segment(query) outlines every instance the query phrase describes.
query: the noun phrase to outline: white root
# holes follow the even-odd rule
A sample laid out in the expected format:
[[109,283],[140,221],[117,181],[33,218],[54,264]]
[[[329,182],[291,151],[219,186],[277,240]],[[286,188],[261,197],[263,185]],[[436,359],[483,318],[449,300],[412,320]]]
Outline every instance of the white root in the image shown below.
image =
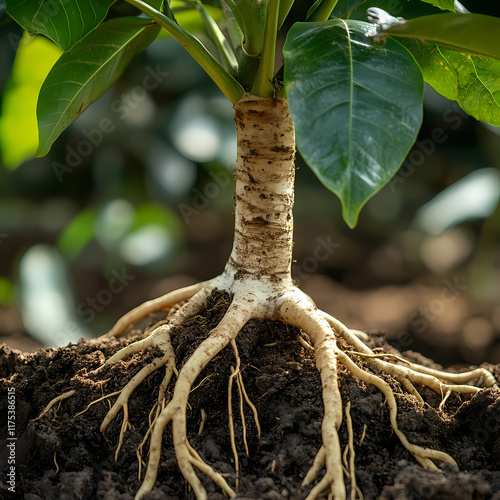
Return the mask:
[[350,414],[351,402],[349,401],[346,405],[345,411],[346,417],[346,422],[348,433],[348,443],[346,446],[345,450],[349,452],[349,465],[348,469],[351,482],[351,500],[355,500],[357,487],[356,483],[355,468],[355,455],[354,446],[353,429],[351,416]]
[[203,307],[205,300],[214,288],[209,286],[207,288],[199,290],[191,299],[172,315],[167,325],[162,324],[154,330],[145,338],[138,341],[134,342],[123,348],[110,357],[106,362],[95,371],[97,372],[102,371],[105,367],[123,360],[127,357],[144,351],[149,348],[154,347],[157,343],[157,337],[163,337],[165,331],[170,332],[174,327],[179,326],[182,322],[198,313]]
[[[125,408],[129,398],[138,385],[144,381],[146,377],[165,364],[175,364],[175,355],[170,341],[169,328],[165,326],[158,328],[158,335],[163,334],[162,338],[153,340],[151,345],[159,348],[164,353],[163,356],[156,358],[150,363],[142,368],[127,384],[121,391],[120,395],[106,416],[101,425],[101,432],[105,431],[109,424],[117,415],[121,408]],[[160,393],[165,391],[165,383],[160,388]],[[168,385],[169,377],[166,383]]]
[[313,344],[315,352],[316,364],[321,378],[323,390],[324,414],[322,426],[323,445],[325,450],[325,457],[326,473],[322,480],[313,488],[306,500],[313,500],[328,487],[331,487],[331,491],[335,500],[345,500],[345,494],[341,457],[341,449],[338,434],[338,430],[342,422],[342,402],[338,383],[337,370],[337,350],[336,341],[331,329],[326,321],[312,304],[296,294],[292,294],[284,300],[281,309],[282,318],[288,323],[293,324],[306,331]]
[[[477,380],[481,381],[483,387],[492,387],[498,389],[495,378],[490,372],[482,368],[477,369],[469,372],[454,374],[432,369],[412,363],[398,357],[394,357],[398,363],[404,363],[404,365],[391,363],[384,361],[376,354],[344,325],[340,321],[325,313],[323,315],[334,331],[366,358],[368,363],[399,381],[400,381],[407,390],[410,386],[406,382],[412,382],[427,386],[439,394],[445,394],[449,389],[454,392],[471,393],[479,392],[480,388],[474,386],[464,385],[451,385],[442,383],[441,379],[454,383],[462,383]],[[421,397],[414,395],[421,400]]]
[[52,399],[47,405],[37,418],[36,420],[40,419],[40,418],[48,412],[55,404],[64,400],[74,395],[76,391],[74,390],[70,390]]
[[448,462],[456,467],[456,462],[446,453],[435,450],[425,448],[409,443],[404,433],[399,430],[397,423],[397,404],[392,390],[388,383],[376,376],[367,372],[359,367],[342,351],[337,352],[339,360],[350,372],[361,380],[377,387],[384,395],[390,411],[391,426],[399,438],[404,447],[426,468],[436,470],[437,468],[431,460],[432,459]]
[[227,483],[223,477],[208,466],[201,464],[200,460],[194,456],[189,447],[186,432],[186,411],[188,397],[192,386],[196,378],[206,365],[222,349],[235,338],[237,334],[254,312],[255,301],[246,298],[240,301],[235,299],[219,324],[199,346],[180,371],[172,399],[159,416],[156,422],[152,433],[148,466],[144,480],[135,497],[138,500],[151,490],[156,479],[161,451],[163,430],[168,421],[173,421],[173,441],[179,467],[184,476],[193,489],[197,498],[202,500],[206,499],[206,493],[194,470],[194,466],[206,473],[231,497],[235,496],[235,492]]
[[130,326],[148,315],[161,310],[168,309],[179,303],[192,298],[199,290],[209,290],[210,281],[199,283],[170,292],[162,296],[144,303],[131,310],[121,318],[117,322],[109,332],[101,336],[101,338],[119,337],[125,333]]
[[[236,491],[238,491],[239,483],[239,459],[235,439],[234,427],[232,405],[232,390],[233,380],[237,373],[233,367],[231,367],[231,374],[229,378],[228,387],[228,412],[229,430],[232,453],[233,453],[236,478]],[[237,368],[239,371],[239,367],[237,364]]]
[[[259,436],[261,431],[256,408],[251,402],[244,387],[235,337],[250,318],[278,319],[301,329],[304,337],[299,338],[305,348],[313,350],[323,389],[324,415],[322,426],[322,445],[303,481],[304,485],[311,485],[325,468],[325,474],[310,490],[306,500],[314,500],[329,490],[328,498],[342,500],[346,498],[342,461],[342,452],[338,433],[343,417],[343,412],[338,377],[338,361],[359,379],[376,387],[384,394],[389,409],[391,426],[403,445],[423,467],[436,470],[439,461],[457,465],[447,453],[411,444],[397,425],[397,406],[393,391],[387,382],[358,365],[354,359],[363,359],[372,368],[396,378],[407,392],[415,396],[420,403],[425,402],[413,384],[429,387],[444,397],[440,409],[451,393],[475,393],[481,389],[467,383],[479,380],[483,386],[497,387],[493,375],[483,369],[457,374],[450,374],[411,363],[398,356],[374,352],[365,343],[367,336],[364,332],[350,330],[334,318],[318,310],[310,299],[292,286],[287,287],[285,293],[275,293],[269,283],[260,288],[253,281],[250,286],[228,286],[228,275],[223,275],[203,287],[192,287],[193,297],[169,318],[168,322],[160,321],[146,338],[129,345],[110,358],[104,367],[147,349],[158,348],[162,355],[143,367],[118,394],[118,398],[102,422],[103,431],[122,409],[124,414],[117,450],[117,455],[128,427],[128,400],[135,389],[150,374],[162,366],[166,365],[166,373],[159,390],[158,399],[149,416],[149,428],[137,451],[142,466],[142,448],[149,437],[150,447],[147,468],[143,482],[135,497],[139,500],[152,490],[158,474],[164,428],[171,421],[173,426],[173,443],[180,470],[199,500],[207,499],[207,495],[195,469],[210,477],[228,497],[234,497],[238,488],[239,464],[235,441],[231,403],[232,382],[236,381],[239,394],[239,410],[242,417],[244,449],[248,455],[243,405],[245,400],[253,411]],[[236,479],[236,491],[229,485],[224,477],[203,461],[188,441],[186,424],[187,418],[188,398],[195,381],[205,366],[228,344],[232,344],[237,364],[230,377],[228,399],[231,442],[235,459]],[[219,324],[200,345],[177,374],[174,353],[170,340],[173,329],[202,309],[208,295],[216,288],[228,291],[233,297],[230,307]],[[357,492],[362,497],[355,480],[352,423],[347,409],[349,463],[345,466],[351,479],[351,500]],[[175,372],[177,377],[172,399],[167,403],[165,399],[166,390]],[[342,351],[337,344],[337,337],[342,337],[352,350]]]

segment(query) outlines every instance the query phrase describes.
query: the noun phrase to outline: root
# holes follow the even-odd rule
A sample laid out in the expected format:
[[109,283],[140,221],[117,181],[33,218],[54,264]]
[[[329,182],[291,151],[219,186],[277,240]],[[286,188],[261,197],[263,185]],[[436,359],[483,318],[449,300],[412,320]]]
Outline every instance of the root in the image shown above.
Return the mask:
[[397,404],[392,390],[387,382],[376,376],[367,372],[359,367],[344,353],[339,350],[338,355],[341,362],[350,372],[364,382],[372,384],[380,390],[384,395],[390,411],[390,417],[391,425],[393,429],[403,445],[416,459],[426,469],[438,470],[432,460],[438,460],[447,462],[457,467],[456,462],[446,453],[435,450],[425,448],[409,443],[404,433],[400,431],[397,425]]
[[[231,367],[231,376],[229,377],[228,390],[228,407],[229,427],[231,447],[233,453],[235,466],[236,480],[236,491],[238,491],[239,481],[239,460],[235,440],[234,425],[233,421],[232,402],[232,388],[233,380],[237,373],[233,367]],[[239,366],[237,364],[237,370],[239,370]]]
[[[311,484],[323,468],[327,468],[325,474],[309,493],[307,500],[316,499],[323,491],[330,490],[329,496],[337,500],[345,500],[345,491],[341,469],[342,456],[338,443],[338,431],[342,418],[342,411],[338,404],[340,397],[335,367],[337,359],[355,376],[367,383],[374,385],[384,394],[390,413],[391,426],[403,445],[423,467],[433,470],[439,470],[435,462],[446,462],[456,467],[454,459],[444,452],[423,447],[410,443],[397,424],[397,406],[393,391],[387,382],[357,365],[348,355],[354,355],[364,358],[372,367],[394,377],[407,391],[415,396],[421,404],[425,401],[412,384],[418,384],[428,387],[443,396],[441,407],[452,392],[461,393],[475,393],[482,389],[478,387],[463,384],[474,380],[479,382],[484,386],[497,388],[496,382],[492,374],[484,369],[478,369],[462,374],[450,374],[420,366],[393,355],[385,356],[374,352],[361,340],[364,336],[350,330],[337,320],[325,313],[319,312],[311,302],[297,295],[292,295],[282,304],[282,319],[288,323],[299,326],[312,341],[317,365],[322,381],[325,412],[322,431],[323,445],[318,452],[303,482],[304,485]],[[344,352],[336,345],[334,333],[342,338],[355,350]],[[351,480],[355,481],[353,466],[354,452],[349,465]],[[349,449],[353,450],[352,435],[348,421]],[[354,498],[356,488],[354,483],[350,498]],[[308,343],[303,339],[303,345],[309,347]],[[329,325],[326,329],[323,322]]]
[[207,415],[204,409],[201,409],[200,411],[201,415],[201,419],[200,426],[198,431],[198,435],[201,435],[203,431],[204,427],[207,417]]
[[54,398],[49,402],[45,408],[39,415],[36,420],[40,419],[43,415],[44,415],[57,403],[63,401],[63,400],[68,398],[75,394],[76,390],[70,390]]
[[163,429],[171,420],[173,424],[173,441],[179,467],[182,473],[191,486],[197,498],[202,500],[206,498],[206,492],[195,472],[194,467],[198,468],[212,479],[227,494],[231,497],[235,497],[235,492],[227,483],[224,478],[201,460],[188,441],[186,431],[186,413],[188,397],[192,386],[196,378],[206,365],[212,359],[228,344],[233,340],[242,327],[252,315],[254,311],[254,301],[248,299],[240,300],[234,298],[232,304],[219,324],[200,345],[183,367],[179,374],[172,399],[159,416],[152,431],[148,466],[144,480],[135,497],[138,500],[151,490],[157,477],[158,467],[160,459]]
[[158,298],[146,302],[130,311],[121,318],[118,321],[109,332],[100,337],[105,338],[118,337],[124,334],[130,326],[148,315],[158,311],[168,309],[179,303],[192,298],[200,290],[209,288],[210,281],[207,281],[179,289],[168,293]]
[[[285,299],[282,308],[282,316],[285,321],[294,324],[304,330],[312,341],[315,352],[316,364],[321,378],[323,390],[324,414],[322,426],[322,432],[326,473],[320,482],[313,487],[306,500],[313,500],[329,486],[334,499],[345,500],[345,491],[341,459],[341,451],[338,433],[342,420],[342,402],[338,383],[337,368],[338,350],[333,332],[324,318],[319,314],[314,306],[294,294],[290,298]],[[314,476],[308,473],[303,484],[308,485]]]
[[397,365],[382,360],[380,355],[376,354],[351,331],[339,321],[326,313],[322,313],[334,331],[366,358],[370,364],[400,381],[404,379],[427,386],[439,394],[443,394],[445,388],[455,392],[472,393],[477,392],[481,389],[475,386],[457,385],[448,385],[441,383],[441,380],[456,384],[463,384],[477,379],[481,383],[481,387],[490,387],[498,389],[497,383],[493,375],[485,369],[479,368],[469,372],[455,374],[429,368],[409,362],[399,357],[392,355],[389,356],[396,358]]
[[[120,443],[121,443],[123,435],[127,427],[127,421],[126,417],[127,411],[127,404],[130,396],[137,386],[144,381],[146,377],[167,363],[167,373],[160,387],[160,395],[163,395],[172,375],[175,364],[175,355],[170,340],[169,327],[162,326],[156,330],[159,340],[153,339],[150,346],[155,346],[160,348],[164,354],[160,357],[156,358],[150,363],[141,369],[128,383],[121,391],[120,395],[104,419],[101,425],[101,432],[105,431],[109,424],[117,415],[122,407],[124,411],[124,419],[120,436]],[[159,397],[160,404],[163,396]]]
[[[351,482],[351,500],[355,500],[357,487],[356,483],[355,468],[355,455],[353,437],[353,430],[352,421],[350,413],[351,402],[349,401],[346,406],[345,410],[347,430],[348,432],[348,443],[344,451],[349,453],[349,462],[348,467],[349,475]],[[346,464],[345,464],[347,469],[347,460],[345,460]],[[344,457],[345,458],[346,454],[345,452]]]
[[[456,467],[456,462],[446,453],[410,443],[397,424],[397,404],[392,388],[376,373],[383,373],[392,377],[423,405],[424,399],[415,386],[428,387],[443,397],[439,409],[443,411],[446,400],[454,393],[472,394],[482,389],[477,386],[499,388],[491,372],[481,368],[464,373],[451,374],[412,363],[399,356],[370,349],[366,343],[370,338],[366,333],[349,329],[335,318],[317,309],[311,299],[291,285],[278,293],[268,284],[260,285],[258,280],[236,284],[223,275],[213,280],[186,288],[145,303],[124,316],[105,337],[118,336],[128,329],[130,324],[155,311],[171,307],[180,300],[190,299],[166,320],[161,320],[147,331],[144,338],[131,344],[114,354],[97,371],[147,350],[158,349],[162,354],[143,367],[121,390],[96,400],[91,405],[117,395],[118,397],[107,413],[101,425],[103,433],[123,409],[123,417],[115,457],[117,457],[129,426],[128,403],[133,391],[151,374],[165,365],[165,375],[159,388],[157,401],[149,413],[147,431],[137,450],[140,479],[143,463],[143,448],[149,440],[149,457],[143,482],[135,497],[139,500],[152,490],[158,474],[164,429],[171,421],[174,447],[179,468],[198,500],[204,500],[208,496],[195,470],[207,475],[228,496],[233,498],[238,490],[240,478],[240,465],[236,443],[232,402],[233,383],[237,386],[239,397],[238,407],[241,418],[242,436],[245,452],[249,454],[244,406],[245,401],[252,410],[259,439],[261,432],[257,409],[246,392],[235,337],[250,318],[280,320],[300,328],[302,334],[298,339],[305,348],[313,351],[321,380],[324,411],[322,426],[322,444],[302,484],[312,485],[324,469],[324,474],[310,490],[306,500],[314,500],[327,491],[329,499],[346,500],[344,471],[351,481],[350,500],[363,497],[356,483],[354,437],[349,401],[345,408],[348,442],[343,455],[339,438],[339,429],[342,423],[343,411],[338,375],[339,361],[352,375],[382,391],[388,406],[391,426],[402,444],[424,468],[438,470],[437,462],[446,462]],[[188,441],[186,424],[189,394],[196,389],[203,390],[204,379],[194,387],[196,379],[211,360],[230,343],[237,361],[228,379],[228,402],[229,432],[236,477],[234,489],[221,474],[205,463]],[[201,311],[209,294],[216,289],[227,290],[232,296],[232,302],[223,318],[177,373],[171,336],[182,322]],[[75,393],[71,391],[54,399],[41,414],[46,413],[55,403]],[[171,399],[167,402],[167,390],[174,374],[177,378]],[[200,435],[205,425],[206,413],[201,409]],[[338,337],[343,339],[342,350],[337,343]],[[359,444],[363,441],[366,430],[365,426]]]

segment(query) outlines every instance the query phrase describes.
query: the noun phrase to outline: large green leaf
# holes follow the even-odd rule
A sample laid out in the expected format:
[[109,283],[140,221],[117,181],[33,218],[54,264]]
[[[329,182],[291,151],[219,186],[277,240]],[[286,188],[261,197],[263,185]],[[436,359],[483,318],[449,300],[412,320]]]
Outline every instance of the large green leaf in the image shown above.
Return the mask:
[[0,122],[0,148],[4,165],[9,168],[15,168],[24,161],[34,157],[38,146],[38,135],[36,115],[36,108],[38,96],[43,83],[52,67],[61,55],[61,49],[49,40],[43,37],[32,38],[29,34],[25,32],[18,47],[13,66],[2,96]]
[[374,45],[365,35],[371,26],[367,23],[337,19],[321,23],[297,23],[290,30],[284,47],[285,67],[284,76],[290,110],[295,125],[297,146],[303,157],[324,185],[339,196],[343,206],[344,219],[352,228],[356,224],[359,212],[368,199],[384,186],[396,172],[415,141],[422,119],[423,84],[421,71],[410,53],[399,43],[389,39],[383,48]]
[[424,44],[415,40],[404,40],[405,45],[412,53],[422,69],[425,81],[450,100],[455,100],[469,114],[479,120],[499,126],[500,122],[500,61],[484,56],[450,50],[431,43]]
[[63,131],[93,102],[108,90],[130,61],[132,57],[146,48],[158,35],[160,27],[147,19],[132,17],[122,17],[105,22],[71,49],[63,54],[50,72],[41,89],[37,111],[39,127],[39,147],[36,156],[42,156],[48,153],[52,144]]
[[419,39],[443,45],[456,50],[485,55],[500,60],[500,18],[477,14],[464,14],[446,13],[446,14],[426,16],[421,18],[411,19],[405,23],[392,26],[383,33],[393,36]]
[[67,50],[93,30],[105,17],[107,12],[114,0],[6,0],[7,11],[12,18],[26,30],[32,33],[43,34],[52,40],[64,50]]

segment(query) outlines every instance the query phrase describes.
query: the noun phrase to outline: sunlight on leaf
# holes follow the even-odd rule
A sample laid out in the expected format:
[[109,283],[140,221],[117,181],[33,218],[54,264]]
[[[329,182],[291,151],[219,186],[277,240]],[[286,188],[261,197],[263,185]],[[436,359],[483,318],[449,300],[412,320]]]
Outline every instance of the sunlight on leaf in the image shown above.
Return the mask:
[[44,37],[38,37],[32,38],[29,34],[25,33],[18,48],[12,71],[3,94],[2,111],[0,118],[0,149],[4,165],[9,168],[15,168],[24,161],[34,157],[38,146],[38,134],[36,114],[36,107],[40,89],[48,73],[62,53],[58,47]]
[[455,50],[476,54],[480,54],[500,60],[500,45],[499,41],[500,23],[500,18],[478,14],[466,14],[446,13],[418,18],[409,20],[405,23],[392,26],[383,32],[390,36],[418,39],[439,44]]
[[29,0],[6,0],[8,14],[26,30],[32,33],[45,35],[52,40],[64,50],[68,49],[94,29],[104,18],[113,1],[109,0],[100,0],[96,2],[92,0],[43,0],[39,1]]
[[376,46],[365,36],[371,25],[357,21],[343,21],[338,19],[320,23],[298,23],[290,30],[284,47],[285,67],[285,80],[290,110],[295,125],[297,146],[303,157],[324,185],[338,196],[342,202],[344,219],[351,228],[356,225],[359,212],[366,202],[388,182],[400,166],[415,140],[422,121],[423,84],[421,71],[410,53],[401,44],[389,39],[383,48]]
[[495,59],[484,56],[460,52],[444,48],[432,43],[423,44],[414,40],[405,40],[404,44],[412,53],[422,69],[424,80],[428,83],[438,92],[450,100],[454,100],[469,114],[479,120],[495,125],[500,126],[500,60]]
[[83,40],[79,42],[70,50],[64,53],[58,62],[54,65],[42,87],[37,108],[39,123],[40,144],[36,156],[43,156],[48,153],[52,144],[57,138],[86,108],[105,93],[121,74],[132,58],[152,43],[158,34],[160,27],[147,19],[131,17],[123,17],[104,22]]

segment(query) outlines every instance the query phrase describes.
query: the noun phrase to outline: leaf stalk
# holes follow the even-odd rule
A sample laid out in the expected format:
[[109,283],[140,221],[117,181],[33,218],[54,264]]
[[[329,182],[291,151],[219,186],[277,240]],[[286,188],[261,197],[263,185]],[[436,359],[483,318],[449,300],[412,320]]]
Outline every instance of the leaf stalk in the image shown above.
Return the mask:
[[232,48],[229,44],[225,36],[217,24],[207,11],[203,5],[198,1],[196,4],[196,8],[204,22],[207,30],[215,45],[228,71],[234,76],[236,76],[238,72],[238,63],[236,57]]
[[307,20],[309,22],[317,22],[326,21],[329,19],[330,15],[338,2],[338,0],[323,0]]
[[225,69],[196,37],[185,30],[172,20],[160,12],[141,0],[125,0],[130,4],[134,6],[146,14],[169,32],[190,54],[206,72],[231,102],[234,104],[239,101],[245,93],[245,91],[235,78],[228,73]]
[[261,97],[272,97],[274,93],[273,81],[275,65],[276,42],[278,26],[280,0],[269,0],[263,47],[261,58],[252,89],[252,94]]

